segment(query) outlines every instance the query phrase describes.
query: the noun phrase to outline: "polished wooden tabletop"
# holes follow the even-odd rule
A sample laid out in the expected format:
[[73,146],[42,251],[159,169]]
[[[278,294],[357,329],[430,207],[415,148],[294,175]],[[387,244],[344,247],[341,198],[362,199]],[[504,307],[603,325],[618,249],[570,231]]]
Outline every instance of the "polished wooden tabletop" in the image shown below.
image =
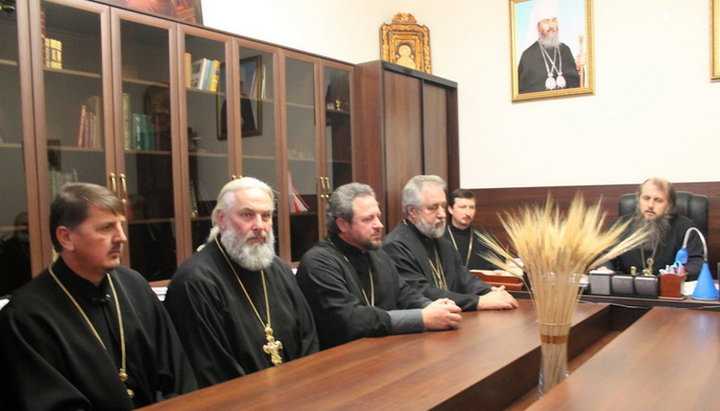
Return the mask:
[[682,310],[656,307],[652,309],[586,362],[566,379],[533,404],[532,410],[720,410],[720,313],[694,310]]
[[[507,403],[509,397],[515,397],[537,382],[539,339],[531,300],[520,300],[520,309],[509,311],[489,311],[464,313],[460,329],[362,339],[256,373],[207,388],[151,406],[147,409],[188,410],[209,410],[277,408],[308,409],[408,409],[453,408]],[[573,321],[574,329],[586,328],[609,311],[606,305],[579,305]]]

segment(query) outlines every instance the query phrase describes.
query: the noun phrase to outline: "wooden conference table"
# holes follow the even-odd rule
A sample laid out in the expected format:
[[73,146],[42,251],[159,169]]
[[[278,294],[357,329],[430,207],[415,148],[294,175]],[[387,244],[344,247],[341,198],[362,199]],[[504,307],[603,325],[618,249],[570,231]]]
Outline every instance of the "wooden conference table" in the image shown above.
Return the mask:
[[[147,408],[151,410],[307,409],[391,409],[395,410],[448,409],[503,409],[536,388],[539,362],[539,339],[531,300],[519,300],[519,310],[464,313],[461,327],[457,330],[361,339],[256,373],[197,391]],[[720,313],[655,308],[649,311],[633,310],[643,316],[576,371],[567,381],[579,380],[557,392],[553,390],[534,405],[567,409],[566,401],[578,408],[587,408],[599,387],[605,390],[605,394],[597,394],[603,405],[623,404],[640,394],[661,399],[668,396],[689,397],[695,400],[713,394],[716,401],[720,388]],[[574,317],[568,350],[570,357],[592,350],[593,345],[604,339],[622,319],[617,319],[621,312],[610,305],[580,303]]]

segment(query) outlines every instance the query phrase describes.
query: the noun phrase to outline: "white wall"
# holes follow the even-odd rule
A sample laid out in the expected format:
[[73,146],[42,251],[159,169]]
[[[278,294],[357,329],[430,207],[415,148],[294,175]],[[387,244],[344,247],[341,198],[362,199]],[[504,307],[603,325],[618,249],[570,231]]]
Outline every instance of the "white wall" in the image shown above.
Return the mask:
[[464,187],[476,188],[636,183],[651,175],[662,175],[675,182],[720,181],[718,154],[720,146],[720,83],[710,83],[710,0],[594,0],[595,95],[511,103],[509,0],[368,0],[362,1],[300,0],[203,0],[204,21],[208,26],[353,63],[379,59],[379,27],[399,11],[409,12],[430,28],[433,74],[459,82],[461,181]]

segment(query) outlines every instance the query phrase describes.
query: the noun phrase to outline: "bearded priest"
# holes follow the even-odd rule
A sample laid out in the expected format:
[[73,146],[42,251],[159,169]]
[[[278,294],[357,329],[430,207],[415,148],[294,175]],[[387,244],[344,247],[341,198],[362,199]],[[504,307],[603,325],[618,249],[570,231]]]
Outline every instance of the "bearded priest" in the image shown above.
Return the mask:
[[272,217],[274,209],[274,197],[272,189],[263,182],[251,177],[245,177],[228,182],[221,190],[212,217],[213,225],[205,247],[182,264],[171,279],[166,298],[165,305],[173,320],[196,374],[200,386],[205,387],[271,367],[316,352],[318,348],[318,340],[311,312],[289,266],[275,255]]

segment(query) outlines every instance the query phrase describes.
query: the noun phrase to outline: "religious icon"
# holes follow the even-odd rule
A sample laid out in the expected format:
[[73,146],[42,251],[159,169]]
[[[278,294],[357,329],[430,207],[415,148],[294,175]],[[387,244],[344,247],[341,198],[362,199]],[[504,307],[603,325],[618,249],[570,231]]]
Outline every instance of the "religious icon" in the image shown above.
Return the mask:
[[579,94],[592,94],[594,89],[594,69],[592,39],[591,0],[510,0],[511,28],[512,80],[512,97],[513,101]]
[[386,61],[413,69],[426,72],[431,74],[431,65],[429,39],[429,30],[426,26],[417,24],[416,20],[410,13],[398,13],[393,18],[392,24],[383,24],[381,27],[381,58]]

